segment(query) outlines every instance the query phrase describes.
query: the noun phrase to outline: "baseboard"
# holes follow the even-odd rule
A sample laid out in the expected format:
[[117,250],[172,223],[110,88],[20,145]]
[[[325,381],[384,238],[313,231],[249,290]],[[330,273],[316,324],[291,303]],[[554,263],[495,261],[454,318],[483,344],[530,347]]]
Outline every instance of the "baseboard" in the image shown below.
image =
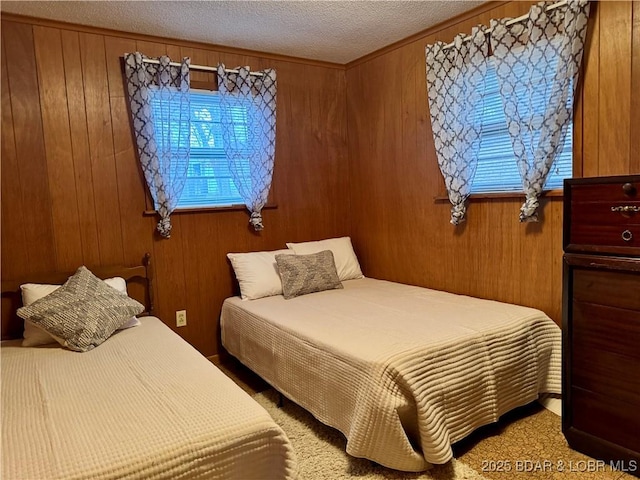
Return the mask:
[[213,363],[218,366],[222,365],[226,362],[227,362],[232,358],[233,358],[226,350],[222,350],[216,354],[209,356],[205,357]]
[[561,417],[562,407],[561,396],[552,394],[541,394],[538,400],[540,404],[553,413]]

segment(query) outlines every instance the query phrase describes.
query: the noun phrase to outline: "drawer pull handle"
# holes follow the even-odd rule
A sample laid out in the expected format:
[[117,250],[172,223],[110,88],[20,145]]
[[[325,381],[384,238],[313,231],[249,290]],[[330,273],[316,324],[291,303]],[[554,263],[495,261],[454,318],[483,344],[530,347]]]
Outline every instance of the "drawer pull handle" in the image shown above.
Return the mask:
[[631,205],[627,205],[625,206],[612,206],[611,209],[612,212],[640,212],[640,206]]
[[635,186],[633,184],[629,183],[625,183],[622,187],[622,189],[625,195],[629,196],[633,196],[636,194],[637,190]]
[[632,231],[626,230],[622,232],[622,239],[627,242],[631,240],[633,237]]

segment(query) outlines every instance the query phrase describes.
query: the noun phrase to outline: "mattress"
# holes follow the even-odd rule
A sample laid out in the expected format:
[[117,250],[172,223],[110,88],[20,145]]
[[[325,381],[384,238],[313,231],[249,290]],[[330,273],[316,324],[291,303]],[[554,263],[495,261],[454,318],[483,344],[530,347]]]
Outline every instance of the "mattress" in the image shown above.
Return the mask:
[[297,466],[294,453],[285,434],[264,409],[212,364],[155,317],[144,317],[140,326],[119,331],[97,349],[84,353],[71,352],[56,345],[36,348],[21,347],[19,342],[3,342],[1,352],[2,394],[2,479],[113,479],[130,478],[163,479],[188,478],[227,479],[297,478]]
[[365,278],[343,282],[344,289],[321,292],[285,300],[281,295],[243,302],[238,296],[225,300],[221,314],[222,340],[226,349],[289,398],[310,411],[318,420],[341,431],[347,437],[347,452],[398,470],[419,471],[449,461],[453,456],[451,445],[481,426],[495,421],[507,411],[535,400],[542,392],[561,393],[561,333],[559,327],[543,313],[534,309],[379,280]]

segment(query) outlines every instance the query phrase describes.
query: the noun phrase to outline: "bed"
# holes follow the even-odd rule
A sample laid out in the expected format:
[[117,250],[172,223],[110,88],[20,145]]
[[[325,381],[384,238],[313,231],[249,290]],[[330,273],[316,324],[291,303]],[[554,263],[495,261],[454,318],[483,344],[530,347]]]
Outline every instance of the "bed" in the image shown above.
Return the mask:
[[[297,477],[296,459],[286,435],[262,407],[211,363],[158,319],[146,313],[138,326],[118,331],[96,348],[84,353],[78,353],[54,344],[37,347],[23,347],[21,339],[2,341],[2,478],[13,479],[60,478],[114,479],[118,478],[173,479],[177,478],[252,479],[268,478],[293,479]],[[102,278],[119,275],[131,282],[141,280],[147,282],[149,269],[144,267],[114,268],[93,271]],[[44,283],[64,282],[66,275],[49,275],[34,280]],[[132,288],[149,307],[151,289]],[[9,293],[22,282],[3,282],[3,292]]]
[[248,301],[235,296],[224,301],[221,316],[222,341],[227,350],[283,394],[312,413],[320,421],[341,431],[347,439],[347,452],[353,456],[367,458],[390,468],[406,471],[421,471],[450,460],[453,456],[451,445],[481,426],[495,421],[509,410],[536,400],[541,393],[561,393],[561,337],[559,327],[543,313],[534,309],[369,278],[343,280],[342,287],[285,300],[281,294]]

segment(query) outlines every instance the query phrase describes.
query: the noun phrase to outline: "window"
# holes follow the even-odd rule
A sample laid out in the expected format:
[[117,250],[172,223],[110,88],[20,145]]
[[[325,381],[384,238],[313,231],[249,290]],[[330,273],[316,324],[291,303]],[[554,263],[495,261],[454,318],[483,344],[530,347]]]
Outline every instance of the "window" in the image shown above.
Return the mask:
[[[493,62],[489,61],[487,67],[482,138],[475,178],[472,187],[472,193],[522,192],[522,182],[514,155],[501,100],[497,78]],[[569,125],[562,152],[554,164],[545,184],[545,190],[563,188],[563,179],[572,177],[572,125]]]
[[[245,204],[235,185],[224,150],[220,108],[220,100],[216,91],[190,89],[190,118],[191,122],[190,141],[190,154],[185,185],[177,208],[189,208],[218,207]],[[170,128],[167,115],[163,115],[163,105],[156,90],[151,99],[156,133]],[[246,139],[246,109],[239,107],[233,112],[236,135]],[[248,165],[241,171],[248,176],[250,171]]]

